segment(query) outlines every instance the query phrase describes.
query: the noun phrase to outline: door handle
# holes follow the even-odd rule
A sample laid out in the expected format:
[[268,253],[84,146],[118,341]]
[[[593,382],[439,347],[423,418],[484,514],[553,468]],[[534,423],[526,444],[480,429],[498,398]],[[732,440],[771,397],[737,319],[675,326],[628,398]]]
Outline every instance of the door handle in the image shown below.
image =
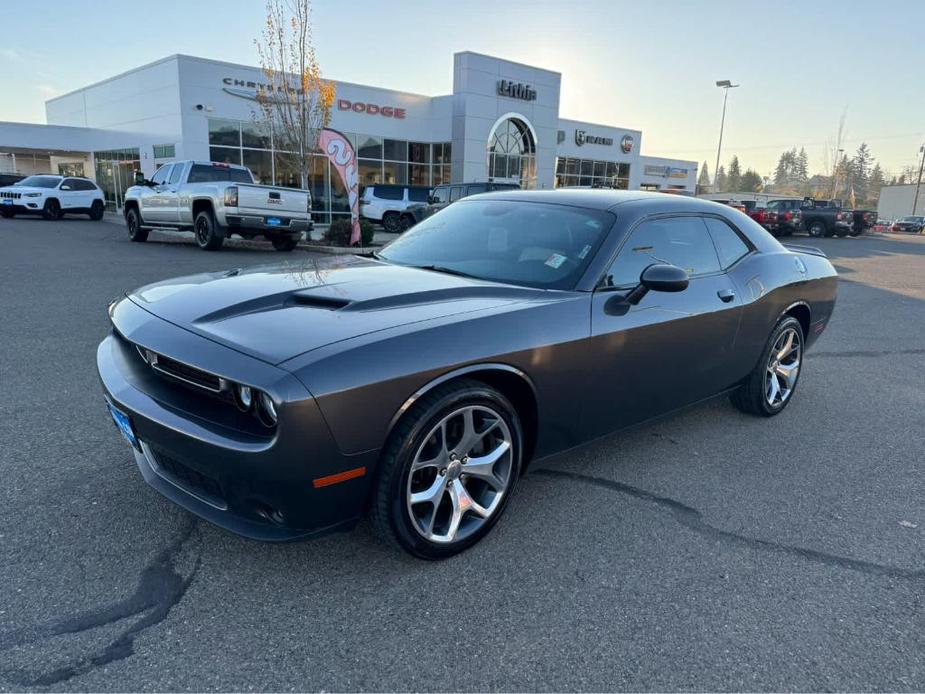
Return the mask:
[[717,292],[717,297],[725,303],[729,303],[734,299],[735,295],[735,291],[731,289],[722,289]]

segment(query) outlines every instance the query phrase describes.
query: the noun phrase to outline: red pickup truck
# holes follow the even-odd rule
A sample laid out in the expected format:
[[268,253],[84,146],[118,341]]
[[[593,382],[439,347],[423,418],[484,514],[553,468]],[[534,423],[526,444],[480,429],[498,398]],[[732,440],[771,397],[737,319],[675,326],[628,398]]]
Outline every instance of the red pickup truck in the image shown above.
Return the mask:
[[779,225],[777,212],[767,207],[758,207],[756,201],[749,200],[741,202],[744,204],[746,213],[754,220],[767,230],[774,236],[778,236],[778,229]]

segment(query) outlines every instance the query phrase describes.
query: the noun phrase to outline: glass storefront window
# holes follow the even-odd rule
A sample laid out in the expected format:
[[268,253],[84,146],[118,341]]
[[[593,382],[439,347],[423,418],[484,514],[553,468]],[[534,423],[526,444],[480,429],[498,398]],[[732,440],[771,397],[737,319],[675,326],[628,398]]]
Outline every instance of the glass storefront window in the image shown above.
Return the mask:
[[[430,151],[431,145],[427,143],[410,142],[409,145],[409,152],[408,161],[415,163],[420,163],[425,164],[430,162]],[[442,155],[442,145],[438,143],[434,145],[434,151],[436,152],[439,147]]]
[[330,196],[329,208],[332,213],[350,213],[349,201],[346,189],[342,180],[337,171],[328,166],[330,171],[329,176],[331,198]]
[[579,160],[579,174],[583,176],[589,176],[593,175],[593,160]]
[[383,182],[382,173],[382,165],[380,161],[373,161],[361,159],[358,162],[358,182],[360,186]]
[[220,163],[241,164],[241,150],[237,148],[225,147],[210,147],[209,150],[210,161]]
[[[430,169],[429,165],[423,164],[409,164],[409,178],[408,183],[412,185],[416,185],[431,186]],[[441,167],[434,167],[435,169],[439,169]]]
[[451,142],[446,142],[442,144],[442,152],[443,150],[442,159],[442,163],[445,165],[451,165]]
[[271,138],[269,132],[264,124],[242,122],[241,133],[243,147],[261,149],[271,149]]
[[240,121],[220,119],[214,119],[210,118],[208,121],[209,135],[209,145],[216,145],[240,147],[241,143],[240,136]]
[[260,184],[272,185],[273,181],[272,168],[272,153],[268,151],[254,150],[243,150],[243,164],[250,169],[256,182]]
[[382,138],[368,135],[358,135],[357,154],[358,158],[377,159],[382,159]]
[[383,143],[383,158],[386,160],[403,161],[408,161],[408,141],[385,139]]
[[408,165],[404,163],[390,162],[384,162],[383,183],[407,184],[408,173],[407,175]]
[[605,162],[599,161],[595,161],[594,164],[593,175],[597,177],[603,177],[605,174]]

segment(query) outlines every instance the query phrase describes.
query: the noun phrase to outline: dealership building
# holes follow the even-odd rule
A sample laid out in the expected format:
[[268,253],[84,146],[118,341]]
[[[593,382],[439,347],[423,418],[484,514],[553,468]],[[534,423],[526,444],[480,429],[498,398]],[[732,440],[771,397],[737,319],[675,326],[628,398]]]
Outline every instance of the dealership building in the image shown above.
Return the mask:
[[[524,188],[604,185],[630,189],[695,192],[696,162],[642,156],[642,131],[560,118],[560,73],[470,52],[454,54],[453,91],[449,95],[429,96],[337,81],[330,126],[348,136],[357,150],[360,185],[380,182],[422,185],[493,180],[519,183]],[[299,180],[290,158],[275,151],[272,134],[259,128],[257,94],[266,79],[260,68],[180,55],[174,55],[45,102],[47,125],[0,122],[0,172],[36,173],[45,172],[92,176],[102,188],[111,207],[119,208],[137,169],[149,178],[161,164],[178,158],[246,164],[260,182],[294,186]],[[349,212],[345,188],[324,157],[315,154],[312,164],[311,186],[318,222]]]

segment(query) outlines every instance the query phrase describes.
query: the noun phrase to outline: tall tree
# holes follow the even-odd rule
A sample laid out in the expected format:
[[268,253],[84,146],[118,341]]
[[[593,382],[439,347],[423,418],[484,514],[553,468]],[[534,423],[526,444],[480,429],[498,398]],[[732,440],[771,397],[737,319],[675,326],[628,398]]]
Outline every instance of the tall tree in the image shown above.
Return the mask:
[[705,160],[701,167],[697,183],[697,187],[701,190],[698,192],[705,192],[711,185],[707,162]]
[[878,202],[881,189],[885,185],[884,175],[879,163],[875,163],[871,171],[869,181],[867,203],[874,207]]
[[763,180],[760,174],[750,168],[741,175],[740,182],[740,190],[743,192],[760,192],[763,185]]
[[714,192],[725,192],[727,188],[727,176],[724,168],[721,164],[717,170],[717,172],[714,181]]
[[316,57],[312,37],[310,0],[266,0],[266,20],[262,35],[255,43],[267,84],[258,90],[257,96],[260,112],[254,116],[265,132],[272,133],[275,148],[291,168],[298,171],[302,188],[308,188],[312,153],[317,147],[319,132],[329,123],[331,109],[335,96],[335,84],[323,79]]
[[850,168],[851,181],[851,185],[858,200],[867,200],[869,196],[869,182],[873,158],[866,143],[861,143],[855,155],[852,159],[852,164]]
[[726,186],[730,192],[735,192],[739,191],[741,184],[741,167],[737,156],[733,156],[732,160],[731,160],[727,177]]

